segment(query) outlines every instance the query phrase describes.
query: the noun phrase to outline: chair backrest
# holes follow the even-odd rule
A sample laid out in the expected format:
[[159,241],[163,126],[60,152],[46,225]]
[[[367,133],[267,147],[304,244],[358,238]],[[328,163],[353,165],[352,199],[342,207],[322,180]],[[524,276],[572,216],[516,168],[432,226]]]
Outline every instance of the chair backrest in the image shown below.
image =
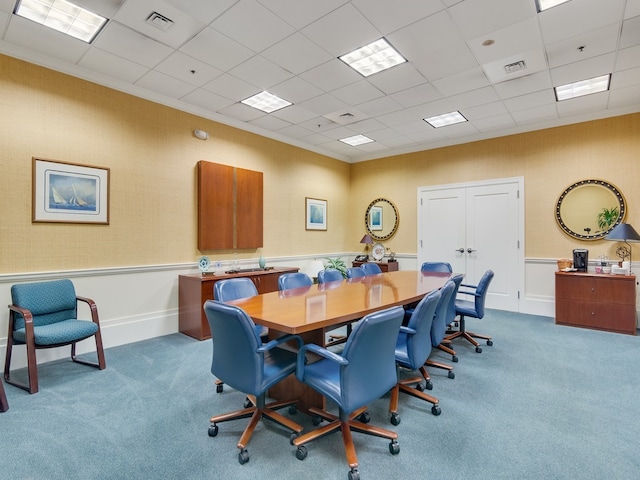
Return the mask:
[[364,270],[360,267],[351,267],[346,269],[347,277],[348,279],[353,278],[363,277],[366,275]]
[[455,304],[458,291],[464,277],[465,276],[461,274],[452,276],[450,280],[455,283],[455,287],[450,299],[445,321],[445,324],[448,325],[453,322],[456,316],[456,309]]
[[264,373],[264,356],[257,351],[262,342],[256,331],[254,322],[241,308],[215,300],[207,300],[204,305],[204,309],[212,334],[213,356],[211,371],[215,376],[226,384],[246,394],[260,395],[262,391],[262,381]]
[[375,263],[368,262],[361,265],[361,267],[364,271],[366,276],[371,275],[379,274],[382,273],[380,266]]
[[487,270],[483,275],[478,283],[476,287],[475,294],[475,309],[477,314],[477,318],[483,318],[484,314],[486,295],[487,294],[489,285],[494,276],[494,272],[491,270]]
[[[64,279],[51,281],[20,284],[16,284],[11,287],[12,304],[27,309],[32,313],[34,327],[52,324],[62,321],[77,318],[77,300],[74,286],[71,280]],[[24,318],[19,314],[15,314],[14,321],[14,330],[24,328]]]
[[217,281],[214,285],[214,299],[222,302],[226,302],[238,299],[252,297],[258,295],[257,289],[254,283],[248,278],[242,277],[240,278],[234,278]]
[[397,372],[395,362],[395,347],[398,334],[404,315],[403,307],[393,307],[367,315],[360,320],[349,337],[342,352],[342,356],[348,360],[347,364],[340,367],[341,385],[340,393],[341,407],[344,412],[349,413],[385,395],[397,382]]
[[307,286],[313,285],[313,280],[306,273],[302,272],[296,272],[294,273],[286,273],[281,275],[278,279],[278,289],[281,291]]
[[[450,322],[447,321],[450,310],[452,297],[455,291],[457,291],[457,286],[453,280],[449,280],[440,290],[441,296],[437,306],[435,312],[431,329],[431,342],[433,347],[437,347],[443,340],[446,334],[447,326]],[[454,306],[454,319],[455,317],[455,304]]]
[[320,284],[337,281],[342,281],[344,278],[341,271],[333,268],[329,268],[324,270],[319,271],[317,277],[319,285]]
[[451,264],[447,262],[424,262],[421,267],[421,271],[438,272],[449,272],[449,273],[453,272]]
[[407,327],[414,330],[416,334],[406,334],[401,332],[397,343],[406,342],[406,350],[409,366],[414,369],[420,368],[428,358],[432,350],[431,331],[436,309],[441,297],[441,290],[435,290],[424,296],[415,308],[408,321]]

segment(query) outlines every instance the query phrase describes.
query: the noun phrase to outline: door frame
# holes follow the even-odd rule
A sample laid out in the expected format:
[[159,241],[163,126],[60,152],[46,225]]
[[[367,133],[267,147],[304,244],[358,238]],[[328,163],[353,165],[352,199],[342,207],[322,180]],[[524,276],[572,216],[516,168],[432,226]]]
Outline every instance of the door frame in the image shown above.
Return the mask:
[[[524,298],[525,278],[525,199],[524,176],[512,177],[457,183],[426,186],[417,187],[417,236],[416,251],[419,257],[420,245],[420,235],[422,231],[421,198],[423,192],[474,187],[491,186],[506,184],[517,184],[517,199],[518,203],[517,208],[517,227],[519,242],[517,256],[517,265],[518,271],[516,276],[518,293],[517,302],[517,312],[521,311]],[[418,264],[416,268],[420,268]]]

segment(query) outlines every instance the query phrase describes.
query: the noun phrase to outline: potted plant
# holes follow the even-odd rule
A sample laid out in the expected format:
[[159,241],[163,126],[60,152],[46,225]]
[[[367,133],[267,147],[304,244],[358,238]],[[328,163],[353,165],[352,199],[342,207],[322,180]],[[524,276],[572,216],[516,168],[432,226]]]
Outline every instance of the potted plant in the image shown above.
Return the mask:
[[326,258],[326,259],[328,263],[325,264],[325,269],[333,268],[339,270],[342,274],[345,279],[347,276],[347,266],[345,262],[340,258]]
[[608,209],[603,207],[601,212],[597,213],[597,219],[598,227],[602,230],[600,231],[605,231],[615,223],[619,215],[619,211],[617,206],[612,207],[614,208]]

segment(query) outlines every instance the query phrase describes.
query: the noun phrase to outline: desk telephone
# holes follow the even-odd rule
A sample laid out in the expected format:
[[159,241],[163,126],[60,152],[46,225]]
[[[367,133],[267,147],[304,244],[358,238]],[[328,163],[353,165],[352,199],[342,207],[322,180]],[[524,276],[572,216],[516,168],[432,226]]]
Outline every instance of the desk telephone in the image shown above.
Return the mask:
[[357,255],[354,261],[359,262],[366,262],[369,260],[369,256],[367,255]]

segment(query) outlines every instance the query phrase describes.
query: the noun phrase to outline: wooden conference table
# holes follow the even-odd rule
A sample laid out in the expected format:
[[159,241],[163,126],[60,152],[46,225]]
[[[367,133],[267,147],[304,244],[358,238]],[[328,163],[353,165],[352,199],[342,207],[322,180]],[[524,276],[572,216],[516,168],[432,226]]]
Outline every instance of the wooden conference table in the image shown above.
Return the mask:
[[[271,338],[278,337],[284,333],[299,334],[306,343],[314,343],[324,346],[326,332],[359,319],[370,313],[394,306],[401,306],[418,301],[426,294],[443,286],[452,275],[448,273],[413,271],[396,271],[375,275],[263,294],[254,297],[228,302],[242,308],[258,324],[269,328]],[[298,408],[306,412],[310,406],[325,408],[324,397],[302,384],[292,375],[269,391],[269,396],[281,400],[298,399]]]

